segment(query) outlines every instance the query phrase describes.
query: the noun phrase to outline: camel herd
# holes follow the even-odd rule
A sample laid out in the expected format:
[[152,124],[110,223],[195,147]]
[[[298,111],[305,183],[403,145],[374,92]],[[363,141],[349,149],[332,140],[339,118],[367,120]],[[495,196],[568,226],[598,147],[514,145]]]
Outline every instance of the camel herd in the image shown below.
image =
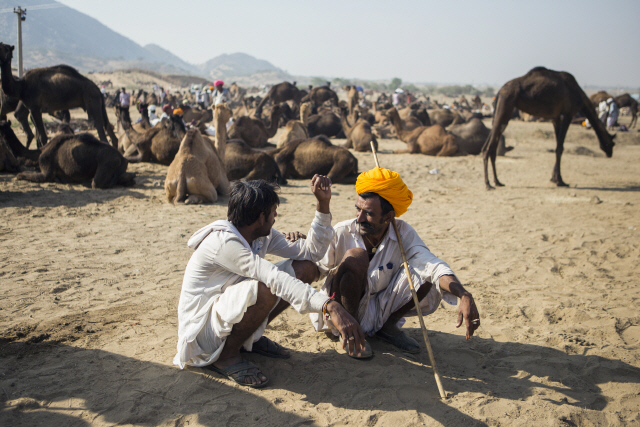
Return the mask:
[[[140,91],[134,94],[142,119],[133,124],[128,109],[117,104],[118,96],[106,99],[95,84],[72,68],[64,65],[30,70],[20,79],[11,74],[13,46],[0,43],[1,96],[0,101],[0,170],[19,173],[17,178],[33,181],[90,182],[94,188],[133,184],[134,174],[126,172],[128,162],[154,162],[168,166],[164,189],[169,203],[211,203],[229,192],[229,181],[241,179],[265,179],[283,185],[290,179],[307,179],[322,173],[338,183],[354,183],[358,174],[358,161],[351,151],[370,151],[372,144],[377,150],[380,138],[395,137],[406,143],[407,149],[398,152],[439,156],[483,154],[486,188],[491,189],[487,175],[487,163],[491,160],[495,185],[500,186],[495,169],[495,159],[509,150],[502,135],[515,109],[553,121],[557,141],[556,160],[551,181],[566,186],[559,170],[565,134],[576,113],[581,113],[593,126],[603,151],[611,158],[614,140],[595,114],[594,105],[607,93],[600,93],[589,99],[570,74],[538,67],[523,76],[507,82],[497,94],[492,129],[485,127],[482,101],[477,97],[470,102],[463,96],[452,108],[444,108],[424,97],[405,106],[388,104],[389,97],[383,94],[374,102],[362,98],[362,92],[351,86],[344,87],[346,102],[328,85],[305,90],[288,81],[275,85],[262,97],[248,96],[246,89],[231,84],[232,102],[208,108],[188,104],[189,93],[167,96],[164,100],[166,115],[150,124],[148,106],[159,103],[157,94]],[[53,114],[83,107],[98,132],[98,139],[87,133],[74,135],[69,126],[48,141],[41,113]],[[5,116],[12,110],[28,136],[26,148],[16,137]],[[619,105],[631,107],[634,126],[638,104],[631,96],[619,97]],[[36,128],[37,150],[28,149],[33,136],[27,120],[30,113]],[[107,108],[113,108],[117,119],[116,128],[108,121]],[[331,142],[332,137],[347,139],[343,147]]]

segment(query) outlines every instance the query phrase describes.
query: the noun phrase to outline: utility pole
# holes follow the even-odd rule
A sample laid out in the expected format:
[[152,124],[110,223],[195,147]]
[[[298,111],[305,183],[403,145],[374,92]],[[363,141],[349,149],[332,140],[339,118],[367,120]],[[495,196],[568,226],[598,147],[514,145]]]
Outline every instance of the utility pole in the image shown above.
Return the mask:
[[19,5],[16,9],[15,7],[13,12],[17,14],[17,36],[18,58],[18,76],[20,79],[23,75],[23,67],[22,44],[22,38],[21,23],[26,20],[26,15],[27,9],[22,9]]

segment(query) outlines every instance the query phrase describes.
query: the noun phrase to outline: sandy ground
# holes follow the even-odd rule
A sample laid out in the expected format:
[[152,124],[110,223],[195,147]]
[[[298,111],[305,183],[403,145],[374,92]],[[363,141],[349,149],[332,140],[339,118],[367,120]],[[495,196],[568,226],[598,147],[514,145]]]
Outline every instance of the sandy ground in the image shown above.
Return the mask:
[[[308,317],[289,309],[269,326],[266,335],[294,351],[288,361],[249,355],[272,380],[265,390],[249,390],[204,369],[180,370],[172,365],[177,335],[177,306],[183,272],[192,251],[185,246],[190,234],[208,223],[225,217],[227,197],[212,205],[175,207],[166,203],[162,185],[167,167],[150,164],[130,165],[138,175],[135,187],[96,191],[81,185],[17,182],[12,175],[0,174],[0,296],[0,426],[160,425],[165,426],[307,425],[330,426],[477,426],[617,426],[640,425],[640,319],[638,308],[640,237],[640,133],[620,134],[611,160],[599,150],[594,133],[573,125],[568,132],[562,175],[570,188],[556,188],[550,181],[555,143],[551,124],[511,122],[506,132],[507,143],[516,149],[497,160],[498,174],[506,187],[489,192],[484,189],[480,156],[445,158],[390,153],[404,144],[391,140],[381,140],[381,165],[399,171],[414,193],[415,201],[403,218],[414,226],[434,253],[449,262],[478,303],[483,325],[470,342],[456,326],[456,307],[443,306],[425,320],[448,398],[440,400],[425,349],[417,356],[404,354],[387,344],[371,338],[376,357],[363,363],[344,356],[326,336],[313,332]],[[277,229],[307,231],[315,204],[306,181],[294,181],[282,188]],[[333,188],[332,210],[334,223],[354,216],[355,191],[352,186],[336,184]],[[405,327],[413,338],[422,340],[417,317],[410,317]],[[373,167],[371,154],[356,154],[362,171]]]

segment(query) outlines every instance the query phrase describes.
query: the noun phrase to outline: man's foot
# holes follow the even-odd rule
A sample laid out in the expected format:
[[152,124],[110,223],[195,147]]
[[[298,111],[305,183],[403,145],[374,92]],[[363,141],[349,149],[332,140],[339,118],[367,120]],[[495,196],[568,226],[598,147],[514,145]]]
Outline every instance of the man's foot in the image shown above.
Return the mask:
[[241,385],[256,388],[260,388],[266,386],[269,380],[260,370],[256,365],[241,358],[239,357],[217,361],[213,364],[206,367],[232,380]]
[[[262,336],[259,340],[254,343],[253,344],[251,353],[254,353],[274,358],[288,359],[290,356],[289,350],[276,343],[265,336]],[[241,353],[243,350],[241,348]]]
[[384,341],[391,343],[399,349],[405,352],[415,354],[420,352],[420,348],[418,342],[414,339],[406,335],[406,333],[395,326],[396,325],[390,326],[385,325],[383,328],[376,333],[376,337]]

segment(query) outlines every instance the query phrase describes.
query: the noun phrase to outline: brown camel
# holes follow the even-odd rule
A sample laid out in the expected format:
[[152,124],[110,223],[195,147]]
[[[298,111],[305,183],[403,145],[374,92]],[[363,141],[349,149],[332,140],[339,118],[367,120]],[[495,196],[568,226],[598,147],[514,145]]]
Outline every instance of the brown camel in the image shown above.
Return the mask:
[[275,159],[284,178],[303,179],[310,179],[316,174],[326,175],[335,183],[354,184],[357,178],[358,172],[357,159],[347,148],[332,145],[328,138],[324,136],[300,140],[290,141],[276,153]]
[[34,135],[29,125],[29,110],[18,98],[12,97],[5,94],[0,85],[0,120],[7,120],[7,113],[13,112],[15,118],[20,124],[27,137],[27,148],[29,147],[34,137]]
[[359,94],[355,86],[345,86],[344,88],[347,92],[347,100],[349,111],[349,115],[352,115],[358,103]]
[[19,163],[37,163],[40,154],[40,150],[29,150],[22,144],[13,131],[10,121],[0,121],[0,139],[2,139],[11,152],[13,156],[17,159]]
[[237,102],[242,102],[243,99],[246,94],[247,90],[244,88],[242,88],[235,83],[237,82],[234,82],[230,85],[229,92],[232,98],[232,101]]
[[292,84],[288,82],[283,82],[273,86],[265,97],[259,103],[254,113],[256,117],[260,117],[262,109],[267,101],[271,100],[274,105],[282,103],[291,100],[293,101],[295,105],[299,105],[301,101],[302,96],[299,89],[296,86],[296,81]]
[[280,148],[288,142],[297,139],[304,139],[308,138],[307,125],[311,110],[311,107],[309,103],[303,103],[300,108],[300,120],[291,120],[287,122],[284,130],[279,137],[276,147]]
[[[15,173],[20,171],[20,166],[18,161],[14,155],[12,150],[9,145],[4,135],[4,130],[6,121],[0,121],[0,172],[4,172]],[[10,121],[9,124],[9,131],[10,129]]]
[[422,126],[409,131],[402,127],[402,122],[396,109],[391,107],[387,113],[395,128],[399,139],[406,143],[408,147],[408,150],[398,151],[398,153],[419,153],[427,155],[444,156],[451,156],[457,153],[458,147],[454,136],[446,132],[444,128],[438,124],[430,126]]
[[559,186],[567,186],[561,176],[560,164],[565,136],[571,122],[576,113],[580,111],[587,117],[597,135],[601,149],[606,153],[607,157],[612,157],[614,144],[613,140],[614,136],[610,135],[596,115],[590,100],[570,73],[553,71],[542,67],[536,67],[523,76],[514,79],[506,83],[498,92],[495,112],[493,120],[492,130],[483,147],[483,156],[485,184],[487,189],[493,189],[489,182],[488,175],[488,160],[491,159],[495,185],[504,186],[498,181],[495,165],[495,160],[499,138],[504,131],[515,108],[536,116],[552,120],[556,137],[556,159],[551,180]]
[[[119,119],[131,144],[124,154],[128,161],[136,163],[141,162],[150,162],[170,165],[179,149],[180,143],[186,132],[184,124],[180,116],[172,115],[169,120],[165,123],[160,124],[142,133],[137,132],[121,115]],[[137,156],[133,157],[133,153],[138,152]]]
[[[229,195],[229,183],[223,163],[216,150],[208,139],[204,138],[197,129],[189,129],[181,142],[180,147],[173,161],[168,167],[165,183],[165,192],[169,203],[177,204],[182,203],[186,204],[213,203],[217,200],[218,194]],[[217,119],[216,125],[226,126],[226,122]],[[228,109],[228,119],[232,115]]]
[[79,73],[74,68],[64,65],[33,69],[25,73],[24,77],[17,79],[11,73],[12,52],[15,47],[0,43],[0,67],[3,91],[9,96],[17,98],[24,103],[29,110],[34,121],[37,131],[38,147],[46,145],[47,137],[42,118],[42,113],[63,110],[68,110],[80,107],[87,111],[89,119],[95,124],[101,141],[107,142],[105,130],[111,139],[112,145],[116,148],[118,142],[107,116],[104,100],[100,91],[96,84]]
[[628,127],[631,128],[635,127],[637,121],[638,103],[636,100],[627,93],[614,97],[614,102],[618,103],[619,108],[628,107],[630,108],[631,116],[632,114],[632,119]]
[[483,104],[481,99],[479,95],[475,95],[471,102],[472,108],[475,110],[479,110],[481,109]]
[[452,124],[460,124],[465,122],[465,119],[460,114],[449,109],[437,109],[429,112],[429,117],[432,125],[436,124],[440,125],[445,128]]
[[605,91],[600,91],[591,95],[589,98],[595,108],[596,107],[598,106],[600,102],[605,101],[610,98],[614,97]]
[[[473,117],[468,122],[449,126],[446,130],[456,137],[456,143],[458,146],[458,155],[476,155],[481,153],[483,145],[490,133],[490,131],[479,118]],[[513,147],[506,147],[505,144],[504,136],[501,136],[497,151],[497,155],[502,156],[507,152],[513,149]]]
[[342,129],[342,125],[340,117],[331,111],[325,111],[321,113],[312,115],[308,118],[307,128],[309,136],[312,137],[322,135],[329,137],[343,137],[344,133]]
[[60,134],[54,137],[42,150],[39,160],[40,172],[22,172],[17,175],[18,179],[36,182],[52,182],[56,181],[78,183],[90,181],[92,188],[107,188],[117,185],[129,186],[134,184],[135,173],[126,172],[128,162],[117,149],[101,142],[88,132],[76,135]]
[[313,103],[316,107],[321,105],[328,101],[332,101],[333,105],[337,106],[339,102],[337,94],[331,89],[327,86],[322,86],[311,89],[310,93],[302,98],[302,102],[309,102]]
[[359,152],[364,152],[371,151],[371,146],[370,142],[373,142],[375,149],[378,150],[378,145],[376,137],[372,133],[372,129],[370,124],[366,120],[359,118],[357,110],[353,116],[355,123],[352,127],[349,123],[346,110],[342,110],[341,119],[343,130],[346,136],[347,140],[344,147],[348,149],[352,148]]
[[252,180],[263,179],[270,182],[275,182],[281,185],[286,185],[287,181],[283,177],[281,172],[274,158],[266,152],[248,146],[243,140],[227,140],[227,148],[225,160],[225,167],[227,171],[227,176],[229,180]]
[[239,117],[231,127],[228,135],[230,139],[241,139],[250,146],[256,148],[267,146],[269,139],[273,137],[277,133],[281,112],[279,105],[275,105],[271,114],[271,124],[268,129],[259,118],[245,116]]

